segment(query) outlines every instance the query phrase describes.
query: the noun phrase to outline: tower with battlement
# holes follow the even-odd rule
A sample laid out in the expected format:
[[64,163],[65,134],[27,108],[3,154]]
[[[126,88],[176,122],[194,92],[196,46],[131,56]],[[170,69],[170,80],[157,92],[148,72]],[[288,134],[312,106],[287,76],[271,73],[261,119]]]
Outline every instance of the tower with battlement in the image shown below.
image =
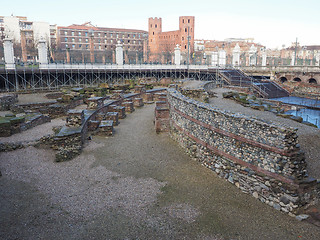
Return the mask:
[[181,55],[186,57],[188,50],[188,35],[189,37],[189,53],[191,57],[194,50],[194,38],[195,16],[180,16],[179,19],[179,30],[172,31],[162,32],[162,18],[148,18],[148,39],[149,61],[152,62],[156,62],[167,63],[172,62],[173,57],[176,46],[178,44],[181,50]]

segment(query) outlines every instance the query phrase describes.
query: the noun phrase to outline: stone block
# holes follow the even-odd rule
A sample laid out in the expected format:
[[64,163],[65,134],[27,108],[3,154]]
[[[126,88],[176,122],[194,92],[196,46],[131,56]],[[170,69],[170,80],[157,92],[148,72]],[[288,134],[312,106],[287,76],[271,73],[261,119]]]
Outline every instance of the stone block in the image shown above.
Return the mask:
[[77,127],[81,126],[84,120],[84,111],[82,110],[71,109],[73,110],[69,110],[67,114],[68,114],[66,120],[66,126],[73,127]]
[[169,130],[170,124],[170,120],[168,119],[155,119],[155,128],[157,133],[164,132],[168,132]]
[[97,113],[95,117],[96,122],[97,121],[100,121],[105,120],[105,114],[103,113]]
[[142,95],[144,103],[148,103],[153,102],[154,98],[153,100],[153,94],[151,93],[145,93],[147,94],[143,94],[143,97]]
[[145,86],[140,85],[136,85],[138,86],[135,86],[134,91],[136,93],[145,93],[146,91]]
[[109,112],[110,110],[114,112],[118,112],[119,116],[119,119],[124,119],[126,117],[125,108],[126,107],[114,105],[110,105],[111,110],[110,108]]
[[156,107],[161,107],[159,108],[165,107],[163,108],[168,107],[168,105],[166,101],[157,101],[156,103]]
[[99,127],[100,121],[97,121],[92,120],[88,121],[88,131],[93,131],[97,129]]
[[105,100],[101,97],[91,97],[93,98],[88,98],[87,101],[87,108],[90,109],[97,109],[103,106],[103,101]]
[[169,108],[167,107],[156,107],[155,110],[155,118],[158,119],[169,119],[170,111],[169,113]]
[[101,135],[112,136],[113,134],[113,121],[111,120],[105,120],[100,122],[98,134]]
[[5,119],[1,119],[0,122],[0,137],[8,137],[12,135],[11,131],[11,127],[10,120]]
[[141,98],[135,98],[133,99],[134,107],[140,107],[144,106],[143,99]]
[[108,120],[112,120],[114,124],[114,126],[117,126],[119,123],[119,113],[117,112],[109,112],[105,115],[105,119]]
[[125,106],[125,112],[128,113],[132,113],[134,110],[134,106],[132,101],[126,101],[121,104],[124,108]]

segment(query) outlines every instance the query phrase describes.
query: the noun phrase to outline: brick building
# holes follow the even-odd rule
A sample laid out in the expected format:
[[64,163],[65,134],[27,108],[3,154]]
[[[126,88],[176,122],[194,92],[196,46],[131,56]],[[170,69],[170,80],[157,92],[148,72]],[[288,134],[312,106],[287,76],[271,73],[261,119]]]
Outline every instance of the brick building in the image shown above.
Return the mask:
[[65,54],[67,49],[70,54],[71,62],[92,62],[89,56],[92,51],[94,52],[94,62],[109,63],[114,62],[115,55],[114,51],[117,43],[119,42],[123,44],[123,48],[125,55],[125,63],[139,63],[144,62],[147,49],[147,43],[148,35],[146,31],[133,29],[107,28],[94,26],[89,22],[81,25],[74,24],[66,27],[58,26],[57,35],[57,39],[58,49]]
[[173,61],[174,48],[179,44],[183,58],[182,62],[185,62],[188,51],[188,35],[189,37],[189,52],[191,56],[194,48],[194,40],[195,16],[179,16],[179,30],[164,32],[162,32],[162,18],[149,18],[148,22],[149,42],[148,40],[149,50],[149,60],[155,62],[169,63]]

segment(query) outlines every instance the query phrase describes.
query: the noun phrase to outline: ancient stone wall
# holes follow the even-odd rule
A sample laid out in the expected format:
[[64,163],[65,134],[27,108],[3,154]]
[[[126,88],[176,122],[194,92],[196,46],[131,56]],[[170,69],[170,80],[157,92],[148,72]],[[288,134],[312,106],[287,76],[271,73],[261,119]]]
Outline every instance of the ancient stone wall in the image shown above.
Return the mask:
[[0,111],[5,111],[10,110],[11,106],[18,102],[18,95],[16,94],[7,94],[5,95],[0,95]]
[[217,109],[210,105],[198,102],[185,96],[173,89],[169,89],[167,98],[170,112],[170,135],[193,157],[225,179],[234,184],[243,191],[250,194],[278,210],[294,214],[298,213],[298,209],[311,201],[315,194],[313,190],[317,180],[307,178],[306,164],[303,152],[300,151],[297,139],[296,129],[273,125],[238,114],[234,114]]
[[[118,106],[125,100],[127,101],[135,98],[141,95],[138,93],[134,94],[128,94],[124,95],[124,99],[117,100],[108,100],[104,102],[100,102],[100,98],[91,99],[93,103],[88,102],[88,109],[84,110],[80,112],[75,110],[69,111],[66,126],[63,127],[58,134],[53,137],[47,139],[43,139],[43,143],[49,144],[53,149],[57,150],[56,155],[56,161],[59,162],[70,160],[81,153],[83,144],[86,140],[88,136],[88,132],[92,130],[97,127],[100,127],[99,131],[102,131],[104,135],[112,135],[112,130],[114,125],[117,125],[117,120],[112,119],[110,120],[104,119],[100,119],[100,116],[105,116],[109,112],[115,113],[115,109],[111,106],[119,107],[123,110],[126,108]],[[148,91],[152,96],[155,93],[163,91],[165,89],[156,89]],[[92,128],[92,123],[96,123],[96,127]],[[120,118],[120,114],[116,114],[117,118],[116,119]],[[134,104],[131,102],[130,108]],[[93,101],[99,102],[98,105]]]

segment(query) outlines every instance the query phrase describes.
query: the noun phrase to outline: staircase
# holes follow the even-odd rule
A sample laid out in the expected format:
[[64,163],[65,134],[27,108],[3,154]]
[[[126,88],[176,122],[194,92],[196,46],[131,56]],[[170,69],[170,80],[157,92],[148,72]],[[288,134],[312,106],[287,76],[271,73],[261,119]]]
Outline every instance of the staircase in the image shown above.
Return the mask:
[[250,87],[252,91],[256,93],[260,96],[264,98],[273,98],[284,97],[289,96],[289,92],[288,92],[276,83],[272,81],[268,80],[261,80],[255,79],[245,74],[245,73],[238,69],[223,69],[219,70],[219,76],[228,84],[234,86],[246,87]]

